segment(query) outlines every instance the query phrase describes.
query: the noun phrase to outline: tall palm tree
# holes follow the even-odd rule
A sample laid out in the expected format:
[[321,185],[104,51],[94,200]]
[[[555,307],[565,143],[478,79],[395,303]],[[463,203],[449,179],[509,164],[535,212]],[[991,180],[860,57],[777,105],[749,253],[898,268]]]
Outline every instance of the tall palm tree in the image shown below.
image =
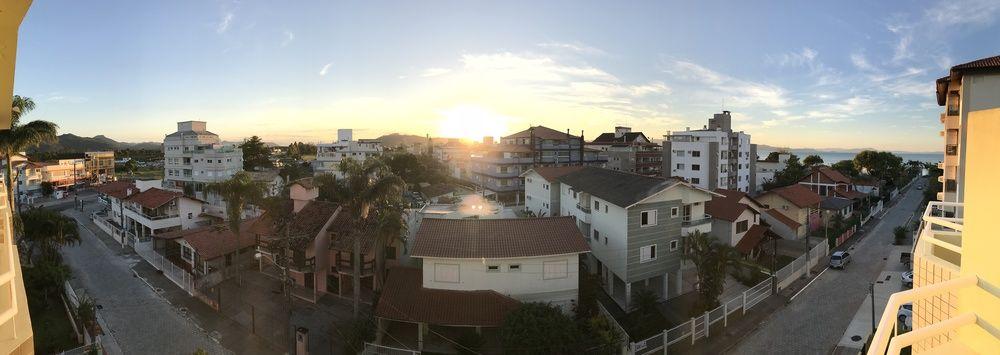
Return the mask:
[[691,261],[695,266],[698,276],[698,292],[700,296],[698,305],[694,310],[696,314],[719,306],[718,298],[722,293],[725,280],[729,270],[740,270],[742,267],[740,254],[732,246],[720,242],[710,235],[696,231],[686,237],[685,253],[681,258]]
[[375,244],[376,256],[375,260],[376,278],[376,289],[381,289],[384,283],[385,273],[386,246],[390,246],[396,242],[403,242],[405,239],[405,234],[408,228],[406,217],[406,206],[400,194],[394,197],[388,196],[387,200],[375,210],[372,216],[375,230]]
[[51,122],[39,120],[20,125],[20,118],[37,107],[31,98],[16,95],[13,97],[11,129],[0,131],[0,153],[6,161],[5,182],[10,205],[16,217],[17,206],[12,183],[13,170],[11,159],[13,155],[46,142],[53,142],[58,139],[57,134],[58,125]]
[[50,261],[58,258],[58,251],[61,246],[79,244],[81,240],[77,225],[74,220],[55,211],[47,209],[32,209],[22,213],[22,218],[25,233],[22,242],[26,248],[28,259],[33,258],[36,250],[38,250],[42,259]]
[[[339,168],[344,175],[343,184],[349,194],[343,202],[353,219],[354,228],[351,230],[356,234],[354,240],[354,275],[353,280],[354,314],[358,315],[360,296],[360,237],[363,233],[376,232],[380,235],[391,235],[387,231],[389,227],[395,224],[389,216],[397,203],[393,203],[399,199],[406,185],[402,178],[394,174],[388,166],[379,158],[370,158],[361,163],[349,158],[341,161]],[[374,216],[369,220],[369,213],[374,206],[378,209],[385,207],[391,211],[376,213],[386,217],[381,219]],[[377,244],[376,255],[383,253],[381,244]],[[380,219],[386,223],[379,223]]]
[[248,204],[259,202],[263,199],[265,188],[259,183],[254,181],[248,173],[241,171],[233,175],[230,179],[220,182],[208,184],[205,189],[206,194],[213,193],[219,195],[224,201],[226,205],[227,222],[228,226],[234,235],[237,247],[236,252],[238,283],[242,288],[243,282],[242,274],[240,242],[241,236],[240,226],[244,209]]

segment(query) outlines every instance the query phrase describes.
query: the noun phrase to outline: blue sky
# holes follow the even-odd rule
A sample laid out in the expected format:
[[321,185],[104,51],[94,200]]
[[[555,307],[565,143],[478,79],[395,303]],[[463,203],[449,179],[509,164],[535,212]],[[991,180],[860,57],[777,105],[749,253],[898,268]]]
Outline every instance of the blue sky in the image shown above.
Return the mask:
[[255,134],[274,142],[333,140],[337,128],[353,128],[362,139],[392,132],[470,137],[505,134],[535,123],[592,136],[626,124],[655,138],[686,127],[698,128],[723,107],[734,112],[736,128],[749,132],[756,143],[797,147],[871,147],[895,150],[940,151],[938,108],[935,103],[933,81],[953,65],[1000,52],[1000,2],[976,0],[884,2],[872,1],[809,2],[797,1],[684,2],[480,1],[385,2],[271,1],[52,1],[36,1],[21,27],[15,93],[35,98],[39,108],[28,117],[58,122],[64,132],[88,136],[102,134],[123,141],[159,141],[182,120],[208,120],[209,129],[230,140]]

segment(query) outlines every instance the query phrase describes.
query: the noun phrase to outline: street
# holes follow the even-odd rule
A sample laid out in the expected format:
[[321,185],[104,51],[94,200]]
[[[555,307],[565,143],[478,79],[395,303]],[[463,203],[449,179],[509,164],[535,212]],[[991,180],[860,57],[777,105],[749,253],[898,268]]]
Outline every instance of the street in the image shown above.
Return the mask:
[[199,329],[192,321],[184,317],[141,280],[133,275],[132,266],[142,261],[135,255],[125,256],[110,248],[82,223],[87,218],[78,211],[70,209],[63,212],[78,221],[82,241],[79,245],[67,246],[61,250],[66,262],[73,270],[71,282],[78,291],[90,295],[98,306],[98,313],[107,322],[106,336],[112,336],[120,346],[122,354],[190,354],[200,348],[212,354],[225,354],[229,352]]
[[[843,270],[827,269],[787,305],[770,316],[752,333],[729,351],[734,354],[828,354],[836,347],[859,307],[868,295],[869,285],[882,271],[887,262],[892,263],[899,260],[886,259],[892,249],[892,230],[897,226],[904,224],[922,200],[922,190],[909,188],[895,206],[889,209],[882,218],[866,236],[851,247],[853,262]],[[913,183],[913,187],[924,183],[921,179]]]

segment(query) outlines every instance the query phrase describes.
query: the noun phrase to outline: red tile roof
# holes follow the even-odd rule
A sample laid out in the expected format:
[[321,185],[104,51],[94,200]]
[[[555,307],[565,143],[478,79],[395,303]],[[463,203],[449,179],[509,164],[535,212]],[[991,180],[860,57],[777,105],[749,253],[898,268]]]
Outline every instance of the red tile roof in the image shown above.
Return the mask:
[[764,192],[763,195],[772,194],[776,194],[784,199],[801,208],[814,206],[822,201],[822,197],[803,185],[799,184],[794,184],[788,186],[777,188]]
[[312,189],[316,187],[316,186],[312,177],[308,177],[306,178],[302,178],[294,181],[289,184],[289,186],[294,185],[299,185],[307,189]]
[[764,212],[766,213],[791,229],[795,231],[802,225],[794,220],[788,217],[776,210],[771,209]]
[[713,196],[711,201],[706,202],[706,213],[710,215],[714,218],[728,221],[735,222],[744,211],[749,208],[754,211],[760,213],[746,204],[739,202],[745,197],[749,198],[747,194],[739,191],[723,189],[717,189],[714,191],[724,196]]
[[116,181],[112,182],[109,182],[96,187],[94,188],[98,193],[102,194],[119,199],[123,199],[127,197],[127,192],[129,188],[135,189],[134,184],[130,181]]
[[374,248],[376,236],[374,227],[375,221],[371,218],[360,222],[360,226],[355,224],[353,219],[348,211],[342,210],[335,218],[329,229],[331,236],[331,241],[328,249],[340,251],[353,251],[353,246],[356,237],[360,241],[360,254],[367,254]]
[[174,191],[165,190],[157,188],[149,188],[148,190],[133,194],[127,198],[128,201],[136,203],[146,208],[155,209],[179,197],[184,197],[183,193]]
[[[190,229],[174,231],[155,235],[156,238],[169,240],[181,238],[193,247],[194,249],[203,260],[208,260],[223,256],[236,250],[236,238],[234,233],[225,225],[212,225]],[[257,220],[257,218],[245,220],[241,222],[241,233],[239,243],[241,249],[256,245],[256,241],[253,235],[247,231]]]
[[590,248],[572,217],[559,217],[510,219],[424,219],[417,231],[411,256],[416,257],[469,258],[501,258],[524,257],[590,252]]
[[849,190],[837,189],[834,190],[835,194],[852,200],[864,198],[868,194],[854,190]]
[[737,244],[735,248],[743,254],[749,254],[753,249],[759,245],[769,231],[769,229],[765,226],[759,224],[751,226],[749,230],[748,230]]
[[422,288],[422,270],[414,268],[396,267],[389,270],[385,286],[375,309],[375,316],[382,318],[410,322],[422,322],[436,325],[457,326],[478,326],[497,327],[501,326],[506,315],[520,306],[519,302],[492,290],[465,291]]
[[575,172],[581,170],[584,166],[572,166],[550,167],[538,166],[540,167],[534,167],[531,169],[548,181],[552,183],[556,179],[564,175]]
[[952,72],[958,71],[962,71],[976,69],[1000,69],[1000,55],[997,56],[989,57],[976,60],[961,64],[956,65],[951,68]]
[[[813,173],[818,173],[827,178],[833,182],[838,183],[851,183],[851,179],[840,172],[827,166],[820,166],[811,168]],[[801,181],[805,182],[809,182],[811,175],[804,177]]]

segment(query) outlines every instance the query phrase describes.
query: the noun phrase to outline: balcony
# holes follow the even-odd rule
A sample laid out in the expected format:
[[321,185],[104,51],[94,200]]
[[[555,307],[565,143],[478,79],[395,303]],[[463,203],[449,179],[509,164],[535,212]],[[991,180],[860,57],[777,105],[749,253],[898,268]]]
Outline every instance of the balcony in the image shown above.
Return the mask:
[[952,144],[948,144],[950,145],[946,145],[945,154],[951,156],[957,155],[958,153],[958,145]]
[[[354,274],[354,266],[351,259],[345,259],[337,258],[335,265],[335,272],[343,274],[352,275]],[[364,261],[360,267],[361,272],[361,276],[368,276],[374,274],[374,260],[368,260]]]
[[699,231],[703,233],[710,233],[711,229],[712,217],[707,214],[702,214],[704,215],[694,216],[688,215],[683,217],[681,231],[682,235],[687,235],[696,231]]
[[919,235],[914,248],[915,257],[926,258],[951,270],[957,271],[961,264],[962,243],[961,236],[963,225],[963,204],[950,202],[930,202],[924,212]]

